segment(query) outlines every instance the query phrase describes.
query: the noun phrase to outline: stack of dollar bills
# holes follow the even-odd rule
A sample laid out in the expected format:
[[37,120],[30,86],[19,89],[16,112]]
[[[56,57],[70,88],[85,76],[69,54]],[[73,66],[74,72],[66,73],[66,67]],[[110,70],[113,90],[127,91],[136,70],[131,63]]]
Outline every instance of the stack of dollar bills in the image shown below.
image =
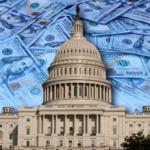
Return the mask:
[[0,0],[0,113],[2,107],[14,107],[16,112],[19,107],[29,107],[42,105],[43,99],[43,90],[42,85],[44,81],[48,79],[49,75],[47,69],[53,61],[56,51],[63,43],[67,41],[72,34],[72,23],[74,20],[76,13],[76,6],[79,5],[80,9],[80,17],[84,24],[84,36],[92,43],[96,46],[100,53],[103,61],[107,69],[107,79],[113,84],[112,93],[112,104],[115,106],[126,106],[126,108],[129,113],[133,113],[137,109],[142,113],[142,106],[150,105],[150,0]]

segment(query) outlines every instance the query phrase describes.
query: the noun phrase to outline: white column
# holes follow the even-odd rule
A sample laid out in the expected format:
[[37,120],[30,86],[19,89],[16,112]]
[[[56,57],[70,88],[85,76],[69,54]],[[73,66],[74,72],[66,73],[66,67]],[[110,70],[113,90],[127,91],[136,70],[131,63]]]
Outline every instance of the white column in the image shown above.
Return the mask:
[[84,123],[83,121],[84,128],[83,126],[83,134],[85,134],[85,127],[86,129],[85,123],[86,125],[85,118],[85,113],[83,116]]
[[111,104],[111,89],[109,87],[109,101]]
[[58,128],[57,130],[58,127],[58,122],[57,124],[58,116],[57,114],[56,116],[56,125],[55,123],[56,131],[56,136],[58,133],[57,134]]
[[71,98],[75,97],[73,96],[74,92],[73,87],[73,83],[71,83]]
[[54,133],[54,115],[52,115],[52,136]]
[[61,84],[59,84],[59,99],[61,99]]
[[120,119],[119,122],[120,132],[120,136],[122,133],[122,116],[120,116],[119,119]]
[[68,97],[68,95],[67,84],[65,84],[65,99],[69,98]]
[[83,93],[83,98],[85,98],[85,83],[83,83],[83,92],[82,95]]
[[106,87],[106,100],[108,103],[108,87]]
[[50,87],[50,100],[52,100],[52,84]]
[[87,114],[87,134],[89,134],[89,114]]
[[39,115],[39,134],[41,134],[41,115]]
[[43,133],[45,136],[45,115],[43,115]]
[[65,115],[65,136],[67,136],[67,115]]
[[95,97],[93,98],[96,99],[97,99],[97,94],[96,89],[96,85],[95,83],[94,88],[95,94],[93,93]]
[[104,116],[102,115],[100,115],[100,133],[103,134],[104,134]]
[[57,95],[56,87],[56,83],[54,86],[54,100],[56,100],[56,93]]
[[96,134],[100,133],[98,131],[98,114],[96,114]]
[[74,114],[74,136],[76,136],[76,114]]
[[123,133],[125,136],[125,117],[124,115],[122,119],[123,129]]
[[47,88],[47,100],[45,101],[49,101],[49,85]]
[[107,100],[105,98],[105,86],[103,86],[103,101]]
[[91,97],[91,84],[89,84],[89,91],[88,89],[89,93],[88,91],[89,96],[89,100]]
[[44,89],[44,102],[46,102],[46,86]]

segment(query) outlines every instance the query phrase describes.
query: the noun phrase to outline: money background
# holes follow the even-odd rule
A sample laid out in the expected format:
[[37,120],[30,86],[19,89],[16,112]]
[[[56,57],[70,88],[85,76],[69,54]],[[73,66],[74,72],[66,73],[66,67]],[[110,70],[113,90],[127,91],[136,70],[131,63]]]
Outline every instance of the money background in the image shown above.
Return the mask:
[[107,69],[107,78],[112,84],[112,104],[115,106],[125,106],[128,113],[134,113],[136,108],[140,112],[142,112],[142,107],[146,105],[150,105],[150,24],[150,0],[41,0],[0,0],[0,114],[2,111],[2,107],[14,107],[16,113],[19,106],[20,107],[29,107],[42,105],[43,99],[43,90],[42,85],[44,81],[48,79],[48,73],[47,69],[53,61],[57,50],[63,43],[67,41],[72,34],[72,22],[74,21],[76,13],[76,6],[79,5],[80,9],[80,16],[84,24],[84,36],[92,43],[96,46],[100,53],[103,61]]

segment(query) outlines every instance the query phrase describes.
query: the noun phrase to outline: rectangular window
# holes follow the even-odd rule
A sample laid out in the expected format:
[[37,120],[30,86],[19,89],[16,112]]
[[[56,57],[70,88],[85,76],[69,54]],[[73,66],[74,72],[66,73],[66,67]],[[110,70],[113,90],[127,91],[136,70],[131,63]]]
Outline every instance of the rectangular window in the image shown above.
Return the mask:
[[30,146],[30,141],[26,141],[26,146]]
[[95,127],[92,127],[92,133],[94,136],[95,132]]
[[64,146],[63,145],[63,140],[60,140],[60,147]]
[[62,72],[62,68],[61,71],[61,76],[63,73]]
[[73,121],[72,117],[71,119],[70,117],[70,121]]
[[4,138],[3,137],[3,133],[4,132],[0,131],[0,139]]
[[85,87],[85,97],[87,97],[87,87]]
[[60,130],[62,136],[64,133],[64,129],[65,128],[61,127],[61,132]]
[[133,125],[131,124],[128,126],[133,127]]
[[113,146],[117,147],[116,146],[116,141],[113,141]]
[[9,149],[12,149],[12,145],[9,145]]
[[30,118],[27,118],[27,122],[30,122]]
[[81,117],[80,119],[79,117],[79,121],[82,121]]
[[82,96],[82,86],[80,86],[79,89],[79,96]]
[[51,134],[51,127],[48,127],[48,134]]
[[138,124],[138,127],[141,127],[141,124]]
[[92,121],[95,121],[95,118],[92,118]]
[[116,135],[116,128],[113,128],[113,134]]
[[78,140],[78,147],[81,147],[81,140]]
[[30,129],[27,129],[27,135],[30,135]]
[[52,119],[48,119],[49,123],[51,120]]
[[61,121],[64,121],[63,117],[62,119],[61,117]]
[[9,134],[9,139],[12,139],[12,134]]
[[95,146],[94,141],[95,140],[91,140],[91,146],[94,147]]
[[59,74],[59,70],[57,68],[57,77]]
[[97,76],[99,76],[99,70],[97,70]]
[[71,67],[69,70],[69,74],[71,74]]
[[3,126],[1,125],[0,125],[1,128]]
[[93,89],[91,85],[91,99],[93,96],[92,92],[93,93],[92,91]]
[[116,121],[116,118],[113,118],[113,121]]
[[10,127],[13,127],[12,123],[11,125],[10,123]]
[[74,89],[74,96],[77,96],[77,86],[75,84]]

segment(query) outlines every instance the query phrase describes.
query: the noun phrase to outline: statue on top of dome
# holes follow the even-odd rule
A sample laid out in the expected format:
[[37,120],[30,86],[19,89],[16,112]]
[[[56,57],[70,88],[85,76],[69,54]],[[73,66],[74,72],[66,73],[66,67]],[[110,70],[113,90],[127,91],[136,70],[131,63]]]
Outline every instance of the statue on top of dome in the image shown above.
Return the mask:
[[77,15],[76,13],[75,21],[81,21],[80,18],[80,14],[79,16],[80,9],[79,5],[77,5],[76,9]]

